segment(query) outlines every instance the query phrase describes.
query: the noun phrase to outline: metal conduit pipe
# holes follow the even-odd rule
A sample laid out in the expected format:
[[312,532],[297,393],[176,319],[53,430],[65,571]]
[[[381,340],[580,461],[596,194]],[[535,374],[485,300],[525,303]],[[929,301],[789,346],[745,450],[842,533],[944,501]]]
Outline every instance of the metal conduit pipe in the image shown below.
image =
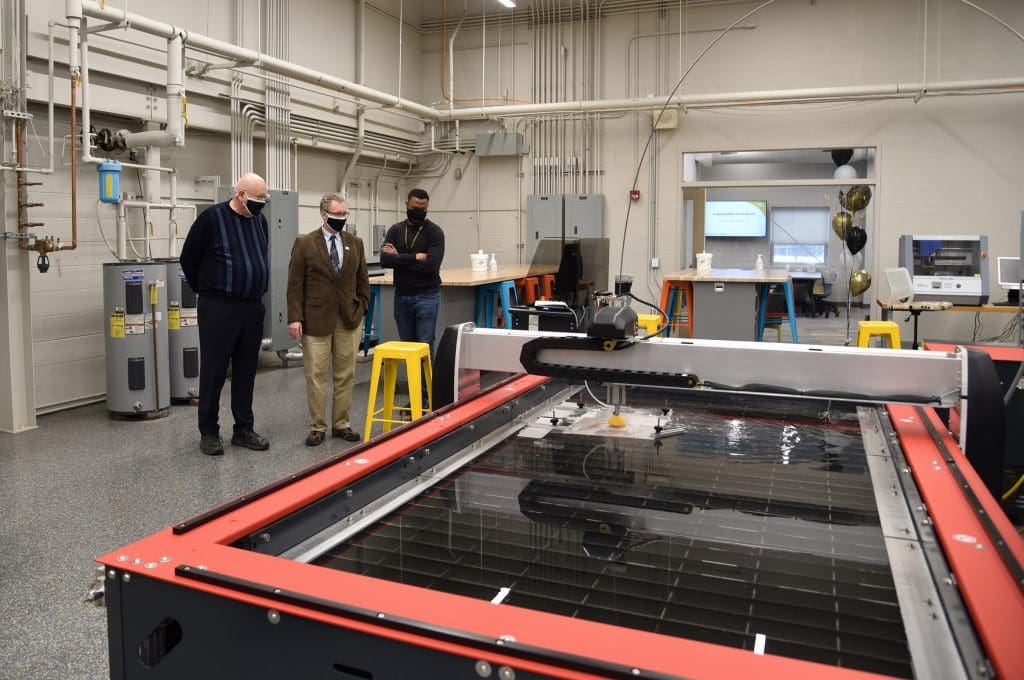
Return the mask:
[[365,107],[360,106],[357,111],[357,140],[355,149],[346,166],[339,184],[339,190],[343,195],[347,195],[346,187],[348,180],[352,173],[358,161],[363,149],[365,141]]
[[[454,41],[463,21],[468,13],[468,0],[465,1],[463,15],[450,36],[448,43],[449,71],[448,94],[449,112],[453,111],[455,97],[454,88]],[[455,120],[455,133],[456,151],[459,151],[461,135],[460,120]]]
[[186,32],[169,24],[126,12],[114,7],[89,0],[67,0],[69,21],[73,13],[110,21],[126,22],[131,29],[169,39],[179,32],[183,33],[183,41],[189,48],[234,61],[252,64],[268,72],[313,84],[387,106],[404,109],[429,120],[437,120],[438,112],[433,108],[330,75],[252,50],[246,49],[196,33]]
[[[854,86],[774,90],[679,96],[673,97],[667,104],[690,108],[706,108],[751,105],[781,104],[808,101],[840,101],[860,99],[888,99],[914,97],[920,92],[921,84],[912,82],[865,86]],[[440,112],[441,120],[465,120],[553,113],[594,112],[605,113],[659,109],[666,105],[666,97],[655,97],[544,103],[465,108]],[[936,82],[928,85],[928,94],[969,94],[1005,92],[1024,90],[1024,77],[998,79]]]
[[[42,168],[30,167],[25,167],[22,161],[18,161],[12,166],[0,164],[0,172],[5,170],[25,173],[54,174],[54,119],[54,84],[55,80],[54,69],[54,29],[57,23],[50,19],[48,26],[48,104],[47,108],[48,116],[48,144],[47,167]],[[21,238],[19,245],[28,246]],[[28,50],[22,50],[23,60]]]

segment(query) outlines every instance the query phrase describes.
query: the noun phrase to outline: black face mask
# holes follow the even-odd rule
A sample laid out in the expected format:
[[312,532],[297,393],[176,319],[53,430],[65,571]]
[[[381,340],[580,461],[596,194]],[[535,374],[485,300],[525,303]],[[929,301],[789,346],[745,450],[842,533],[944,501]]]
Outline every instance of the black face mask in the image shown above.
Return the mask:
[[422,208],[407,208],[407,216],[410,222],[414,224],[418,224],[423,222],[427,215],[427,211]]
[[247,199],[245,204],[246,208],[250,214],[254,217],[258,216],[265,206],[266,202],[265,201],[261,202],[254,201],[251,199]]
[[334,218],[328,217],[326,220],[327,225],[336,232],[342,231],[345,227],[348,218]]

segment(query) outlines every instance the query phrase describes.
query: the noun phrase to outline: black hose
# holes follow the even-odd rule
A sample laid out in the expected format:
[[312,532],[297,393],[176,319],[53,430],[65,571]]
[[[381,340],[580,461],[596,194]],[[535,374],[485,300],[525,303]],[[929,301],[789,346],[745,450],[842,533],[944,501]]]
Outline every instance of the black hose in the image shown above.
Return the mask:
[[644,339],[664,334],[670,329],[669,318],[668,314],[657,305],[641,299],[629,292],[627,296],[640,303],[658,311],[665,320],[662,326],[659,330],[652,334],[646,335]]

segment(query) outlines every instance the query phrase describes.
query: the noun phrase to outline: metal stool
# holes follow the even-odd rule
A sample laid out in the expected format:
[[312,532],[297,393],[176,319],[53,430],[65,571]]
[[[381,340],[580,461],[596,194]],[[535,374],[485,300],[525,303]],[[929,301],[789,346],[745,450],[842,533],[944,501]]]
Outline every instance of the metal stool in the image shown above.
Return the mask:
[[364,357],[367,356],[370,348],[380,341],[381,317],[381,306],[376,303],[380,297],[380,284],[371,284],[370,289],[369,305],[365,314],[363,324],[364,324],[362,346]]
[[858,324],[858,334],[857,347],[870,347],[870,338],[876,336],[888,338],[889,348],[900,349],[901,345],[899,327],[898,323],[891,321],[860,321]]
[[[432,373],[428,343],[389,341],[375,347],[363,441],[368,441],[371,436],[371,430],[374,422],[383,423],[383,432],[388,432],[393,424],[399,424],[405,421],[394,418],[394,411],[409,412],[412,420],[417,419],[432,408]],[[409,388],[410,407],[395,407],[394,403],[398,366],[404,362]],[[376,398],[382,365],[384,369],[384,391],[382,408],[376,409]],[[426,380],[427,408],[423,409],[422,396],[421,371]]]
[[513,280],[508,280],[478,286],[477,295],[475,321],[477,326],[483,328],[495,328],[495,308],[494,303],[496,294],[500,299],[501,311],[504,322],[504,328],[512,328],[510,306],[515,299],[515,285]]
[[[515,284],[517,299],[528,305],[536,301],[540,296],[541,287],[539,277],[526,277],[515,280]],[[523,290],[520,296],[520,290]]]
[[[692,283],[688,281],[682,281],[664,280],[660,302],[661,308],[669,315],[666,321],[671,327],[684,326],[687,330],[687,337],[693,338],[693,290]],[[676,313],[676,309],[685,299],[686,316],[682,317],[681,313]]]
[[555,278],[554,274],[546,274],[539,277],[540,281],[541,299],[550,300],[554,300],[554,292]]

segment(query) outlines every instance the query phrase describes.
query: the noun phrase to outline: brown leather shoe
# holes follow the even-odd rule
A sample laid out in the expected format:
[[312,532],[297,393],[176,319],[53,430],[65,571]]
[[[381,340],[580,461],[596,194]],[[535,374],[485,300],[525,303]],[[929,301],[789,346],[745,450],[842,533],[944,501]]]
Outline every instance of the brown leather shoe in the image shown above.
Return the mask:
[[361,439],[361,435],[350,427],[344,427],[346,428],[332,430],[332,436],[338,438],[351,442],[356,442]]
[[320,445],[324,442],[325,436],[325,432],[315,430],[311,430],[305,440],[305,445],[311,447]]

